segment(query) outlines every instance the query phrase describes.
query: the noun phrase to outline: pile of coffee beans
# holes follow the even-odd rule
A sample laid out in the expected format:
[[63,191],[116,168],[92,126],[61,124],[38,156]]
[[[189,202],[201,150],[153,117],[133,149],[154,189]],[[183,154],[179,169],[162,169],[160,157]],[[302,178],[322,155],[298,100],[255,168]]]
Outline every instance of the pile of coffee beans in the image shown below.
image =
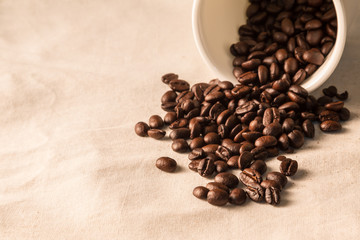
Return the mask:
[[[344,107],[344,102],[348,97],[348,92],[339,93],[335,86],[331,86],[323,90],[324,95],[317,99],[299,85],[322,64],[335,43],[337,25],[336,14],[332,1],[326,0],[250,0],[250,5],[246,12],[248,18],[247,23],[239,28],[240,41],[230,47],[231,54],[235,55],[233,72],[239,83],[235,85],[231,82],[214,79],[207,83],[198,83],[191,86],[187,81],[179,79],[179,75],[172,73],[165,74],[160,80],[171,88],[161,96],[161,108],[168,113],[162,118],[157,115],[151,116],[148,123],[140,122],[135,125],[135,133],[142,137],[149,136],[155,139],[163,139],[167,133],[162,129],[166,124],[171,131],[169,137],[172,141],[171,150],[180,153],[190,152],[188,156],[190,162],[188,167],[203,177],[215,179],[205,186],[198,186],[193,191],[193,195],[200,199],[206,199],[211,205],[222,206],[228,203],[239,205],[243,204],[247,197],[256,202],[264,201],[275,206],[280,203],[280,193],[288,181],[287,177],[294,176],[298,168],[298,162],[284,156],[277,157],[281,162],[279,172],[269,172],[264,181],[262,176],[267,171],[266,158],[278,156],[280,152],[290,153],[303,146],[306,138],[314,138],[315,132],[314,122],[319,122],[322,132],[333,132],[341,130],[341,122],[350,119],[350,111]],[[156,166],[161,170],[174,173],[177,165],[175,160],[167,157],[161,157],[156,162]],[[239,177],[227,171],[241,169]],[[241,182],[245,189],[236,187]]]
[[285,72],[292,84],[300,84],[308,77],[314,73],[319,66],[323,64],[325,58],[331,50],[335,42],[337,30],[337,23],[336,12],[332,0],[250,0],[250,4],[246,11],[247,23],[241,26],[238,31],[240,37],[239,42],[233,44],[230,48],[231,54],[235,57],[233,61],[233,74],[241,83],[246,84],[263,85],[280,78]]
[[[161,98],[161,108],[167,112],[163,118],[157,115],[150,116],[149,123],[140,122],[135,125],[135,133],[141,137],[149,136],[155,139],[161,139],[165,137],[166,133],[163,129],[166,124],[171,131],[168,136],[172,141],[171,147],[173,151],[181,153],[189,152],[188,157],[190,161],[188,167],[203,177],[216,179],[205,186],[201,186],[194,188],[193,195],[201,199],[206,199],[211,204],[219,206],[229,203],[239,205],[245,202],[247,197],[256,202],[264,201],[275,206],[280,203],[280,193],[287,183],[287,177],[293,176],[299,167],[297,161],[281,156],[277,157],[281,162],[279,172],[271,172],[266,175],[266,179],[262,180],[267,168],[265,160],[270,157],[278,156],[280,152],[290,153],[303,146],[306,137],[313,138],[315,134],[314,121],[320,122],[320,129],[325,132],[332,132],[341,130],[341,122],[350,119],[350,111],[344,107],[344,102],[348,97],[348,92],[338,93],[337,87],[331,86],[323,90],[324,95],[317,99],[300,86],[292,84],[286,76],[279,80],[273,81],[271,85],[234,84],[228,81],[212,80],[208,83],[198,83],[190,87],[189,83],[180,79],[177,74],[170,73],[165,75],[160,79],[172,89],[165,92]],[[161,157],[156,162],[156,166],[160,169],[167,172],[175,172],[177,164],[174,159],[167,157]],[[241,173],[238,178],[228,170],[240,169]],[[237,188],[240,181],[244,185],[244,189]]]

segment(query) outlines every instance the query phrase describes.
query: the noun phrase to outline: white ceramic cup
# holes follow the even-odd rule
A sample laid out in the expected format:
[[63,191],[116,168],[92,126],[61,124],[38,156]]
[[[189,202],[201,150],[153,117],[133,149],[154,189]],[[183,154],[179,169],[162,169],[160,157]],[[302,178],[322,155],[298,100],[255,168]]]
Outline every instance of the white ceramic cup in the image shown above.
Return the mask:
[[[246,22],[246,9],[249,4],[248,0],[194,0],[193,5],[192,19],[193,33],[196,45],[203,59],[210,69],[214,72],[215,76],[222,80],[236,80],[232,73],[233,68],[232,65],[233,57],[230,53],[229,48],[231,44],[238,41],[238,27]],[[347,22],[353,18],[349,15],[354,15],[358,5],[358,0],[333,0],[338,20],[337,38],[333,48],[326,58],[325,62],[320,66],[316,72],[304,81],[301,85],[310,92],[314,91],[326,81],[334,71],[340,60],[345,46],[347,30]],[[348,11],[348,16],[345,12],[345,6]]]

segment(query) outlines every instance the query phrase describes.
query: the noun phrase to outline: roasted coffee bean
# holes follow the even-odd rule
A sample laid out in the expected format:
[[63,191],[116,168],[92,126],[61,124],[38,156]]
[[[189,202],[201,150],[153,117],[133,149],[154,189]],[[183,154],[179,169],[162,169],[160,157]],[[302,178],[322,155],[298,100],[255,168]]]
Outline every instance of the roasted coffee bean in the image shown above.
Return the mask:
[[281,32],[275,32],[273,35],[273,40],[278,43],[281,44],[285,44],[287,42],[288,38],[288,37],[285,33]]
[[217,182],[209,182],[208,184],[207,182],[206,188],[208,188],[210,190],[219,189],[227,192],[228,194],[230,191],[230,189],[225,185],[221,183]]
[[221,113],[222,112],[225,110],[226,110],[224,106],[219,102],[216,103],[210,108],[209,115],[210,118],[215,120]]
[[342,108],[339,112],[339,114],[340,120],[345,121],[349,120],[350,116],[350,111],[346,108]]
[[292,21],[288,18],[284,18],[281,22],[281,28],[283,32],[289,36],[293,35],[295,30],[294,31],[294,26]]
[[227,164],[230,168],[234,168],[234,169],[238,168],[238,164],[237,163],[239,156],[240,155],[235,155],[230,158],[229,159],[227,162]]
[[229,131],[227,127],[223,124],[222,124],[218,126],[218,134],[222,140],[223,139],[225,138],[229,135]]
[[170,132],[169,137],[173,140],[182,138],[183,139],[188,139],[190,136],[190,130],[187,128],[177,128],[179,129],[175,129]]
[[277,137],[282,134],[282,127],[280,123],[278,122],[274,122],[272,123],[271,123],[263,129],[263,135],[268,135],[272,136]]
[[318,29],[322,27],[322,23],[321,21],[317,19],[315,19],[308,21],[305,25],[305,29],[308,30],[313,30]]
[[224,124],[228,118],[229,117],[232,115],[232,110],[231,112],[228,108],[227,110],[225,110],[221,113],[220,113],[216,119],[216,121],[217,125]]
[[208,157],[207,157],[203,159],[199,162],[199,163],[197,167],[198,172],[201,176],[206,177],[211,176],[215,170],[216,167],[213,160]]
[[328,88],[324,88],[322,91],[324,94],[325,95],[329,97],[333,97],[337,95],[337,88],[334,86],[329,86]]
[[267,108],[264,113],[263,120],[263,124],[265,127],[269,125],[274,122],[280,122],[280,113],[278,109],[274,107],[270,108]]
[[289,75],[284,74],[280,80],[277,80],[273,82],[272,87],[274,89],[280,92],[284,92],[287,91],[290,86],[290,77],[287,76]]
[[255,142],[256,140],[257,139],[262,136],[262,133],[254,131],[247,131],[242,133],[242,137],[247,141],[251,142]]
[[219,189],[213,189],[215,190],[210,190],[207,195],[207,199],[208,203],[209,203],[216,206],[225,206],[228,201],[229,195],[226,191]]
[[298,110],[300,108],[299,104],[298,104],[295,102],[288,102],[286,103],[285,103],[278,107],[280,108],[277,108],[280,110],[284,110],[288,112],[289,111],[294,110]]
[[176,79],[174,79],[169,82],[169,87],[173,90],[179,92],[185,91],[189,90],[190,86],[189,83],[184,80]]
[[199,162],[202,160],[195,160],[191,161],[188,165],[188,168],[193,171],[197,172],[198,171],[197,168],[199,164]]
[[190,130],[190,138],[193,139],[199,137],[202,131],[202,128],[200,123],[198,122],[196,122],[192,128]]
[[224,99],[224,93],[220,91],[212,91],[212,92],[206,95],[205,97],[205,101],[212,103],[214,103],[222,99],[223,97]]
[[286,176],[294,176],[296,173],[298,168],[298,164],[296,160],[288,159],[288,158],[284,160],[283,160],[280,165],[280,169],[281,173],[285,175]]
[[188,124],[188,120],[184,118],[179,118],[181,119],[178,119],[171,123],[169,127],[170,129],[174,129],[185,128]]
[[336,96],[338,99],[343,101],[347,99],[348,97],[348,92],[346,91],[340,94],[337,94]]
[[231,157],[231,153],[227,148],[222,146],[218,146],[218,148],[215,153],[216,156],[221,159],[225,161],[226,161]]
[[288,57],[288,51],[287,53],[286,49],[282,49],[284,48],[277,50],[275,54],[275,56],[278,62],[282,64],[284,63],[284,62]]
[[278,205],[280,202],[280,190],[277,188],[273,187],[269,187],[265,189],[265,195],[264,197],[266,202],[273,205]]
[[204,140],[206,144],[220,144],[220,137],[217,133],[213,132],[209,132],[211,133],[207,133],[204,137]]
[[235,50],[236,56],[240,56],[245,55],[248,53],[249,45],[244,42],[239,42],[233,45],[233,49]]
[[317,101],[319,105],[323,106],[327,104],[332,102],[332,98],[327,96],[323,96],[319,98],[318,97]]
[[269,75],[269,71],[267,67],[263,65],[260,65],[258,68],[258,78],[261,85],[264,85],[268,80]]
[[308,43],[312,46],[317,46],[320,42],[323,37],[324,33],[322,29],[317,29],[315,30],[309,30],[306,35],[306,39]]
[[288,134],[289,141],[290,145],[291,146],[295,148],[299,148],[303,146],[304,142],[304,136],[302,132],[298,130],[294,129],[293,131]]
[[283,161],[283,160],[287,159],[286,156],[280,155],[282,156],[278,156],[277,158],[279,161]]
[[282,128],[283,132],[287,133],[291,132],[294,128],[295,124],[294,120],[291,118],[287,118],[283,121]]
[[253,149],[252,148],[251,152],[253,155],[255,160],[263,159],[263,160],[267,158],[268,157],[268,153],[266,149],[267,148],[261,147],[257,147]]
[[291,57],[287,59],[286,59],[284,63],[284,71],[289,74],[291,75],[295,74],[298,70],[298,62],[295,58]]
[[321,50],[322,54],[327,55],[328,55],[332,48],[333,48],[334,44],[333,42],[327,42],[323,44],[321,48]]
[[337,112],[340,111],[343,107],[344,106],[344,102],[340,101],[336,101],[338,102],[333,102],[326,104],[325,103],[325,108],[328,110]]
[[185,141],[187,140],[181,139],[177,139],[173,140],[173,141],[171,146],[173,151],[180,153],[183,153],[188,151],[189,150],[189,146],[187,142]]
[[196,148],[192,150],[188,156],[189,160],[197,160],[202,158],[205,157],[205,152],[200,148]]
[[320,66],[318,65],[322,65],[324,61],[324,57],[322,53],[318,50],[314,48],[308,50],[303,54],[303,58],[306,62],[314,64]]
[[243,151],[240,155],[238,159],[237,166],[240,168],[238,169],[244,170],[244,169],[249,167],[250,166],[252,161],[253,161],[253,154],[247,151]]
[[306,74],[307,74],[305,70],[303,69],[299,69],[295,74],[293,78],[293,84],[299,85],[303,83],[306,78]]
[[328,110],[326,110],[322,111],[319,115],[319,119],[322,123],[323,122],[327,120],[338,121],[340,120],[339,114],[336,112]]
[[230,192],[229,199],[229,203],[236,205],[242,205],[246,200],[246,194],[244,190],[239,188],[235,188]]
[[173,122],[177,120],[177,117],[175,112],[169,112],[165,114],[164,119],[164,123],[168,125],[172,124]]
[[166,102],[168,103],[161,104],[161,108],[165,111],[170,112],[174,112],[174,108],[178,105],[177,104],[176,102]]
[[341,130],[342,127],[340,123],[336,121],[330,120],[325,120],[327,121],[323,121],[320,125],[320,129],[325,132],[332,132]]
[[313,123],[308,119],[307,119],[303,122],[302,127],[302,128],[306,137],[313,138],[315,133],[315,129]]
[[162,82],[166,84],[169,84],[171,80],[176,80],[178,79],[178,75],[173,73],[169,73],[164,75],[161,77]]
[[228,166],[226,162],[219,160],[220,161],[215,161],[214,163],[216,167],[215,171],[219,173],[226,172],[228,170]]
[[277,139],[273,136],[263,136],[259,138],[255,141],[255,146],[258,147],[271,147],[276,145],[277,143]]
[[231,139],[223,139],[222,143],[222,147],[223,146],[229,150],[232,154],[238,154],[240,149],[240,144],[238,143],[233,142]]
[[232,173],[228,173],[224,172],[225,173],[220,173],[215,176],[215,182],[221,183],[222,184],[226,186],[231,189],[236,187],[238,185],[239,181],[237,177],[233,174]]
[[189,100],[193,99],[194,95],[194,93],[190,91],[184,91],[180,92],[178,96],[177,96],[175,100],[177,103],[181,103],[185,101],[185,100]]
[[151,137],[158,140],[163,138],[165,136],[166,132],[162,130],[158,129],[151,129],[147,131],[147,134]]
[[238,77],[238,81],[242,84],[246,84],[245,85],[249,84],[254,83],[255,79],[256,80],[258,76],[258,74],[254,72],[246,72],[244,73]]
[[176,92],[175,92],[171,90],[170,90],[166,92],[165,92],[162,97],[161,99],[161,103],[164,104],[170,102],[175,102],[175,101],[177,97],[177,96]]
[[257,117],[252,121],[250,122],[249,126],[249,130],[252,131],[262,132],[264,128],[264,126],[262,122],[263,119],[261,117]]
[[264,198],[264,194],[265,194],[264,190],[260,185],[259,183],[251,183],[245,188],[245,192],[246,192],[250,199],[256,202],[261,202]]
[[243,65],[241,65],[243,69],[248,70],[254,70],[261,64],[261,60],[259,59],[252,59],[247,61],[246,61],[241,64]]
[[243,184],[247,186],[251,184],[252,183],[258,183],[260,184],[262,180],[261,174],[255,170],[250,168],[245,168],[240,174],[239,179]]
[[147,133],[150,128],[149,127],[145,122],[138,122],[135,126],[135,133],[139,136],[143,137],[148,136],[148,133]]
[[266,179],[267,180],[272,180],[276,182],[281,185],[282,188],[284,188],[288,181],[286,176],[283,174],[279,172],[271,172],[267,174]]
[[209,144],[202,147],[202,148],[205,153],[214,153],[215,155],[216,149],[217,151],[219,145],[217,144]]
[[274,80],[278,78],[280,73],[280,71],[279,67],[276,63],[272,63],[270,66],[270,76],[271,80]]
[[279,152],[279,149],[277,147],[273,147],[271,148],[267,148],[268,155],[269,157],[273,157],[278,156]]
[[167,157],[161,157],[156,160],[156,167],[163,171],[168,172],[174,172],[176,170],[177,164],[175,160],[171,158]]
[[207,199],[207,195],[209,191],[209,189],[206,189],[208,188],[201,186],[197,186],[199,187],[194,188],[193,193],[194,196],[200,199]]
[[263,180],[260,185],[265,189],[268,188],[276,188],[280,190],[282,189],[282,187],[279,182],[272,180]]
[[[233,74],[236,79],[239,79],[241,75],[245,73],[245,72],[239,65],[237,68],[236,66],[233,70]],[[244,62],[243,60],[240,65]]]
[[272,55],[273,54],[277,51],[279,47],[278,43],[275,42],[269,45],[269,46],[265,48],[264,52],[268,55]]
[[278,141],[278,145],[281,150],[287,150],[289,148],[290,142],[289,144],[289,139],[286,133],[284,133],[279,137]]
[[150,128],[153,128],[158,129],[163,127],[164,126],[164,122],[162,118],[158,115],[154,115],[149,118],[149,124]]
[[308,120],[313,121],[317,120],[317,116],[313,113],[307,112],[302,112],[301,115],[302,118],[305,119],[310,119]]
[[265,173],[267,169],[266,163],[262,160],[257,160],[255,161],[251,164],[250,168],[255,170],[261,174],[261,175]]

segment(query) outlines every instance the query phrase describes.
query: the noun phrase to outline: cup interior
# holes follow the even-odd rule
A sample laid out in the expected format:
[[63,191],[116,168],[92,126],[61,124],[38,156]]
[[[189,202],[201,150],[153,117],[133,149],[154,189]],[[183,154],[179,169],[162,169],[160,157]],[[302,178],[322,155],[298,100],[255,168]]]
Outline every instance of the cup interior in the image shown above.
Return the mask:
[[[246,9],[249,4],[249,0],[194,0],[192,17],[193,31],[195,42],[201,56],[210,69],[214,72],[215,76],[222,80],[229,80],[235,82],[236,80],[232,73],[233,67],[232,65],[233,57],[230,53],[229,49],[231,45],[239,40],[238,29],[242,24],[246,23]],[[326,58],[325,62],[317,69],[315,73],[305,80],[301,85],[310,92],[314,91],[326,81],[334,71],[340,60],[344,49],[346,38],[346,23],[345,12],[342,0],[333,0],[337,16],[338,27],[337,32],[337,38],[333,48]]]

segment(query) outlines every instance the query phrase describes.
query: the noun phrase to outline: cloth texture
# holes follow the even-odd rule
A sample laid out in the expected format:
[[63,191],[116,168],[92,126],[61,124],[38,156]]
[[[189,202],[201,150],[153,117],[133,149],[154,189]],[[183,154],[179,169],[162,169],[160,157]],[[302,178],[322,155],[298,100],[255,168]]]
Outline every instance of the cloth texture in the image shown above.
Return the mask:
[[[0,6],[0,240],[33,239],[87,239],[309,239],[359,239],[360,233],[360,136],[360,60],[360,15],[350,27],[346,48],[340,64],[324,86],[336,85],[340,91],[349,90],[350,98],[345,104],[351,111],[351,120],[344,123],[341,133],[327,134],[320,132],[317,123],[315,139],[306,141],[303,148],[288,156],[299,161],[299,171],[289,182],[282,194],[282,204],[277,207],[248,201],[242,206],[215,207],[194,197],[192,193],[193,188],[211,181],[189,170],[187,154],[173,153],[170,139],[158,141],[148,138],[140,138],[134,132],[134,125],[139,121],[146,121],[153,114],[165,115],[160,106],[160,97],[169,88],[159,80],[163,74],[173,71],[192,84],[202,81],[207,82],[215,77],[203,62],[194,43],[191,26],[192,1],[170,0],[84,0],[62,1],[38,0],[2,0]],[[155,160],[161,156],[168,156],[177,160],[178,170],[172,174],[163,172],[155,167]],[[267,161],[269,171],[278,171],[280,162],[274,158]]]

